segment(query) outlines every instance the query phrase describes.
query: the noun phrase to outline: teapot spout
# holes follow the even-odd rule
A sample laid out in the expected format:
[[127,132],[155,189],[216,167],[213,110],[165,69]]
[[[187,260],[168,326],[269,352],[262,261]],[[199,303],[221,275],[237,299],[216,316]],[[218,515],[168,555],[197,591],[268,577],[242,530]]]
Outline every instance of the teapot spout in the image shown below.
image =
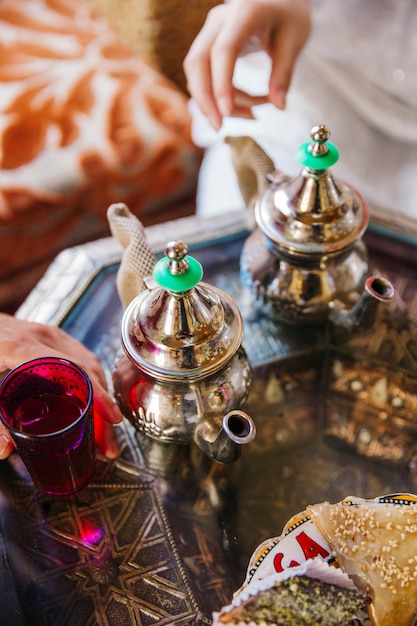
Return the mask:
[[252,419],[248,414],[241,410],[232,410],[222,418],[211,417],[201,420],[197,425],[194,432],[194,441],[204,454],[214,461],[225,464],[231,463],[237,460],[241,456],[242,445],[249,443],[253,440],[256,434],[256,428]]
[[366,279],[364,290],[360,298],[351,310],[347,311],[334,308],[329,312],[329,320],[338,327],[346,331],[351,332],[355,330],[367,330],[371,328],[375,322],[378,310],[381,303],[388,303],[392,301],[396,294],[396,290],[394,286],[388,278],[381,276],[371,276]]

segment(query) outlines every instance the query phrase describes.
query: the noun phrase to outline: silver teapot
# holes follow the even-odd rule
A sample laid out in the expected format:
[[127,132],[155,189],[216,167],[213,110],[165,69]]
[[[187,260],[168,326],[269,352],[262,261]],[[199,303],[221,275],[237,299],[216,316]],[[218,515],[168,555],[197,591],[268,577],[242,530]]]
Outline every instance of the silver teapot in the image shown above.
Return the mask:
[[240,455],[242,445],[251,442],[255,435],[255,426],[250,416],[240,409],[248,398],[252,377],[251,367],[242,345],[243,323],[240,312],[231,298],[216,287],[201,282],[203,272],[200,262],[187,254],[187,246],[178,240],[167,244],[164,257],[155,264],[152,276],[145,279],[147,289],[134,298],[125,310],[121,327],[122,350],[116,361],[113,371],[113,381],[115,397],[123,412],[137,430],[161,442],[184,444],[194,441],[209,458],[222,463],[234,462]]
[[241,257],[241,277],[244,287],[248,288],[257,303],[279,320],[290,323],[321,323],[328,319],[348,329],[372,325],[379,302],[390,302],[395,294],[394,286],[383,276],[368,276],[367,250],[362,240],[369,218],[368,206],[358,192],[350,185],[333,177],[329,168],[339,159],[338,149],[328,141],[331,133],[323,123],[311,129],[311,141],[300,146],[297,156],[304,169],[293,179],[278,169],[267,175],[268,183],[260,192],[255,204],[255,215],[257,226],[245,242]]

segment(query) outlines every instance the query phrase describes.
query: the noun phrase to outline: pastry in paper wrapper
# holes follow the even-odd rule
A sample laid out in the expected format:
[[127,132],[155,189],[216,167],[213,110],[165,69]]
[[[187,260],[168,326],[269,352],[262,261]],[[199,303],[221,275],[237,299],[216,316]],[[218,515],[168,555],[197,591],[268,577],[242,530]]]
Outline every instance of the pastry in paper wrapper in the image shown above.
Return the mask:
[[339,626],[357,615],[363,607],[371,601],[370,597],[356,589],[347,575],[338,568],[331,567],[326,561],[318,557],[306,561],[303,565],[290,568],[262,579],[254,581],[243,588],[228,607],[224,607],[220,614],[213,614],[213,626],[220,626],[227,624],[234,626],[254,625],[259,626],[311,626],[315,625],[332,626]]
[[[279,593],[273,586],[283,582],[280,577],[291,582],[295,577],[312,578],[319,561],[333,577],[329,582],[342,588],[349,588],[337,578],[341,573],[359,593],[358,602],[363,601],[362,606],[367,604],[365,598],[370,597],[372,602],[356,616],[355,626],[367,625],[382,626],[414,626],[417,614],[417,496],[412,494],[392,494],[369,500],[350,496],[336,504],[326,502],[308,506],[306,510],[292,517],[285,526],[281,535],[268,540],[259,545],[250,559],[244,584],[234,595],[232,604],[214,615],[214,624],[285,624],[286,622],[266,621],[272,619],[272,611],[266,620],[261,611],[254,608],[262,602],[266,605],[280,602]],[[233,617],[232,610],[238,615],[237,607],[241,607],[245,621],[226,621],[224,616]],[[309,624],[335,624],[333,617],[319,616],[317,621]],[[303,589],[303,595],[322,594],[310,580],[310,588]],[[256,599],[250,606],[244,604],[249,598]],[[294,617],[292,625],[310,622],[296,621]],[[250,608],[256,617],[256,621],[250,617]],[[336,610],[332,615],[337,619]]]

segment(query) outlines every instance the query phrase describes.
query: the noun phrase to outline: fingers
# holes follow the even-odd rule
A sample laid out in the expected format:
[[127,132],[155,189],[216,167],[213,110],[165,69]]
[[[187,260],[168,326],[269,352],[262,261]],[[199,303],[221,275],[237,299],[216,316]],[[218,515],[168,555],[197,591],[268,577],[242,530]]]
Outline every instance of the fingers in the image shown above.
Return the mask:
[[203,27],[196,37],[188,52],[184,62],[184,69],[187,79],[187,86],[190,94],[194,99],[201,112],[205,115],[211,124],[215,129],[219,129],[222,122],[222,115],[219,110],[216,99],[213,93],[211,61],[211,50],[222,22],[222,15],[225,10],[225,6],[220,5],[210,10],[205,23]]
[[244,117],[253,117],[246,107],[240,107],[236,100],[236,91],[232,85],[234,71],[237,57],[256,28],[251,21],[251,12],[246,10],[244,3],[241,11],[232,4],[215,6],[208,14],[207,19],[202,29],[195,39],[184,62],[184,68],[187,78],[187,83],[190,94],[194,99],[197,105],[215,129],[220,129],[223,116],[238,115],[244,113]]
[[[96,443],[103,454],[108,458],[115,458],[120,454],[120,449],[113,425],[103,418],[103,408],[100,404],[95,402],[94,407],[94,435]],[[0,460],[7,459],[14,450],[15,446],[8,432],[0,422]]]
[[[267,101],[282,109],[285,105],[285,101],[295,63],[302,48],[307,40],[310,30],[310,13],[308,0],[235,0],[234,2],[218,6],[211,10],[202,29],[195,39],[184,62],[184,68],[187,78],[188,88],[197,105],[215,129],[219,129],[224,116],[238,115],[244,117],[253,117],[252,107]],[[233,77],[237,59],[250,39],[255,35],[272,61],[272,67],[269,87],[271,92],[260,102],[248,102],[243,106],[238,102],[237,92],[233,87]]]
[[116,458],[120,452],[115,431],[113,425],[121,422],[123,418],[121,411],[108,393],[105,375],[99,361],[96,356],[84,346],[65,333],[63,340],[63,346],[66,350],[66,354],[83,367],[89,376],[93,387],[94,407],[94,430],[95,440],[101,452],[108,458]]
[[211,51],[211,74],[213,89],[213,93],[222,116],[232,115],[236,107],[234,97],[236,93],[233,89],[232,83],[237,59],[252,36],[258,35],[263,31],[266,14],[264,4],[257,0],[246,0],[242,2],[235,2],[227,5],[228,13],[222,24],[213,43]]
[[114,424],[120,423],[123,418],[122,413],[107,391],[106,378],[103,370],[97,357],[88,349],[63,331],[61,331],[64,335],[61,339],[63,348],[66,350],[66,354],[83,367],[89,376],[93,387],[94,407],[94,434],[96,443],[103,454],[109,458],[116,458],[120,451],[116,435],[114,428]]
[[94,415],[94,436],[96,443],[100,450],[107,458],[112,459],[118,457],[120,450],[115,431],[114,426],[104,419],[99,412],[99,411],[95,406]]
[[254,107],[269,102],[269,95],[254,96],[237,89],[234,89],[234,100],[233,109],[230,114],[232,116],[246,117],[248,119],[253,119],[254,115],[252,109]]
[[[123,418],[122,414],[116,404],[108,393],[105,374],[97,357],[87,348],[60,328],[16,319],[12,316],[0,313],[0,370],[10,369],[27,360],[47,356],[54,356],[60,358],[66,358],[76,363],[85,370],[90,378],[93,387],[95,412],[99,415],[97,433],[100,439],[98,443],[100,448],[106,456],[112,458],[118,454],[118,449],[113,424],[119,423]],[[3,428],[0,432],[0,459],[9,456],[14,447],[10,440],[7,432]]]
[[121,422],[123,418],[121,411],[107,392],[98,382],[91,378],[93,389],[94,401],[95,409],[103,419],[111,424],[117,424]]
[[[289,89],[295,65],[300,53],[308,38],[311,26],[310,17],[309,12],[300,10],[298,16],[294,20],[288,20],[281,25],[278,36],[272,38],[268,51],[272,61],[269,88],[270,102],[280,109],[284,109],[286,102],[286,95]],[[294,2],[294,10],[296,12],[297,2]]]

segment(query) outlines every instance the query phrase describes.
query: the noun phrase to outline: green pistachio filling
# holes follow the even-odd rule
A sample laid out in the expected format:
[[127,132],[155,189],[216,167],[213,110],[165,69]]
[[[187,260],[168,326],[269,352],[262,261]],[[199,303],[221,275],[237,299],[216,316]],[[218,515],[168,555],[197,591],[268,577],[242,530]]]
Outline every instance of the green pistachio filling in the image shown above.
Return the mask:
[[235,618],[239,615],[240,622],[245,623],[253,622],[279,626],[340,626],[356,615],[371,601],[369,597],[354,589],[347,589],[305,576],[297,576],[287,580],[277,583],[269,589],[261,592],[246,601],[236,609]]

